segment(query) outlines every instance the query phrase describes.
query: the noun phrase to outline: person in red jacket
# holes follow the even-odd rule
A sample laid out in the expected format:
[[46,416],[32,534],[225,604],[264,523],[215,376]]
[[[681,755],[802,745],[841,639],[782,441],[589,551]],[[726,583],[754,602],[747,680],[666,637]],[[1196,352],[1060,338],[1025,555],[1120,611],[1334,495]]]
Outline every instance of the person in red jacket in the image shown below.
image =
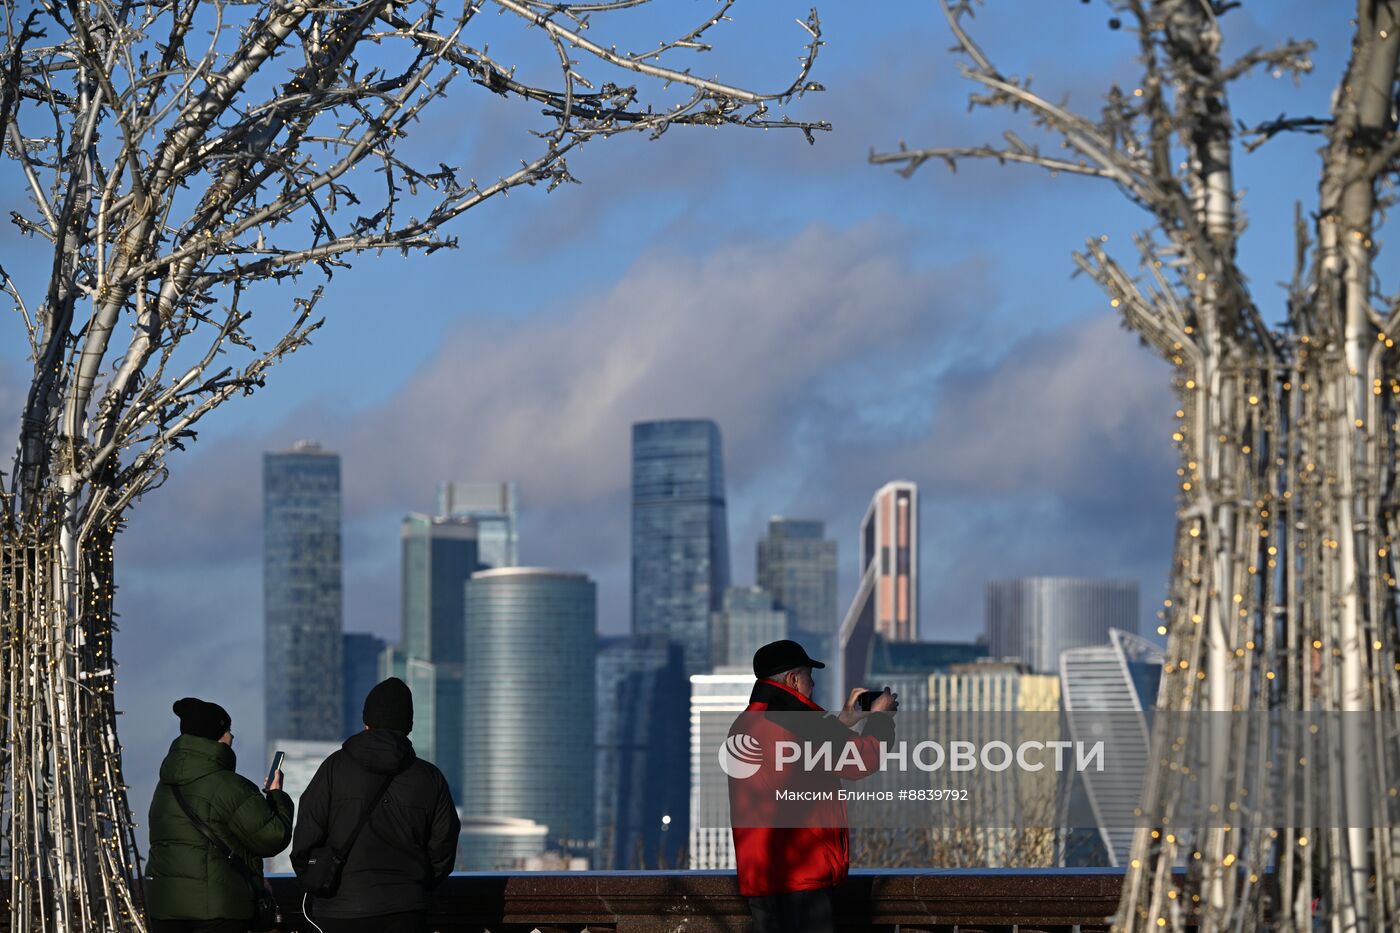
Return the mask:
[[[854,688],[840,716],[830,715],[811,699],[814,686],[812,671],[826,666],[810,658],[797,642],[785,640],[765,645],[754,654],[755,683],[748,706],[731,727],[725,752],[738,755],[747,766],[726,768],[740,894],[746,898],[756,933],[826,933],[834,930],[832,890],[846,879],[849,868],[849,837],[845,803],[840,798],[841,780],[865,778],[879,769],[882,745],[893,740],[897,696],[887,690],[874,697],[867,714],[859,705],[866,688]],[[781,740],[832,745],[831,768],[804,769],[801,762],[778,764],[777,745]],[[851,727],[864,720],[863,732]]]

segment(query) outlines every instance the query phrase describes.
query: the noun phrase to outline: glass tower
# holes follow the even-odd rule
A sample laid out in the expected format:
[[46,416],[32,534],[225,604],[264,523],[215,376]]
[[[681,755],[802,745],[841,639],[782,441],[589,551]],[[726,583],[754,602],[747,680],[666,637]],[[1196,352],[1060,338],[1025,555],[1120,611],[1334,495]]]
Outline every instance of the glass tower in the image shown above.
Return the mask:
[[677,774],[688,765],[687,733],[676,727],[669,713],[684,703],[687,687],[680,646],[661,635],[626,635],[599,640],[596,670],[596,840],[594,866],[595,870],[650,869],[677,865],[685,844],[680,817],[687,807],[686,788],[673,781],[658,780],[657,774]]
[[723,599],[723,610],[713,616],[711,655],[714,668],[737,667],[743,670],[752,670],[752,658],[760,646],[789,637],[789,617],[787,612],[775,608],[772,596],[761,587],[755,586],[727,587]]
[[[442,518],[416,514],[405,517],[401,525],[402,567],[402,636],[400,646],[406,660],[426,662],[432,666],[431,760],[442,770],[456,799],[461,801],[463,757],[462,738],[464,697],[462,691],[463,663],[466,653],[464,592],[469,577],[482,568],[479,557],[476,522],[466,518]],[[429,758],[428,750],[420,749],[420,753]],[[415,708],[415,730],[419,713]]]
[[522,818],[547,826],[550,849],[590,848],[594,839],[596,587],[585,575],[537,568],[504,568],[477,572],[466,585],[466,635],[470,648],[462,670],[467,710],[464,720],[465,761],[462,810],[467,817]]
[[277,740],[336,741],[343,739],[342,650],[341,483],[339,456],[304,440],[289,451],[263,455],[265,740],[270,748]]
[[437,512],[439,517],[472,519],[477,525],[479,563],[486,568],[518,566],[518,549],[516,489],[515,482],[448,482],[438,485]]
[[342,735],[348,736],[363,729],[363,705],[368,692],[380,681],[379,672],[380,656],[386,648],[386,640],[367,633],[345,633],[342,640],[343,672],[343,718]]
[[709,631],[711,614],[722,609],[722,595],[730,580],[728,540],[721,442],[718,426],[711,420],[672,420],[635,423],[632,428],[632,631],[639,634],[663,633],[681,645],[687,674],[707,672],[710,668]]
[[1137,581],[1036,577],[988,582],[986,590],[986,636],[990,658],[1019,658],[1038,674],[1059,674],[1061,653],[1067,649],[1107,644],[1111,628],[1134,634],[1138,631],[1139,597]]
[[849,690],[860,685],[868,685],[875,637],[879,636],[894,642],[918,642],[919,599],[918,574],[918,496],[916,484],[906,481],[893,481],[876,490],[861,525],[859,550],[861,575],[856,595],[841,625],[837,638],[841,675],[837,697],[843,701]]
[[[820,521],[774,517],[769,522],[768,535],[757,543],[757,584],[772,595],[776,608],[786,611],[788,618],[788,636],[802,644],[810,656],[832,665],[836,658],[835,648],[837,627],[837,542],[824,538],[824,524]],[[835,692],[837,678],[834,669],[817,683],[818,700],[830,709],[837,698]]]

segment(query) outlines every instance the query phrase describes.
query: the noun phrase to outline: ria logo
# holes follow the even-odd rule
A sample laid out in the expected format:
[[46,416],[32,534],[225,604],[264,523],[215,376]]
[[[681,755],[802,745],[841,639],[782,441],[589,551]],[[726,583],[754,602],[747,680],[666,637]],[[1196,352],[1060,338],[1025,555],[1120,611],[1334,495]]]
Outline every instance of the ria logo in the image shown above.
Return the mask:
[[762,748],[758,740],[744,733],[736,733],[727,738],[717,754],[721,769],[731,778],[744,779],[751,777],[759,770],[762,760]]

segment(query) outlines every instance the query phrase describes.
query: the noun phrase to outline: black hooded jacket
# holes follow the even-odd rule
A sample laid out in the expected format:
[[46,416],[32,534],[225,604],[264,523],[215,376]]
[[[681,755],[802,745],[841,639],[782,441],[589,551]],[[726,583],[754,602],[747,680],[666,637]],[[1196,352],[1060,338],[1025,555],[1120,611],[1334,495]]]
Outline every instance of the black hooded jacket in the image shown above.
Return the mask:
[[314,916],[338,918],[358,918],[426,909],[427,891],[444,879],[454,867],[460,823],[445,778],[433,764],[417,758],[406,735],[392,730],[372,729],[354,735],[323,762],[300,799],[290,858],[298,875],[305,870],[311,849],[328,844],[341,852],[371,798],[391,773],[395,776],[348,855],[336,896],[314,899]]

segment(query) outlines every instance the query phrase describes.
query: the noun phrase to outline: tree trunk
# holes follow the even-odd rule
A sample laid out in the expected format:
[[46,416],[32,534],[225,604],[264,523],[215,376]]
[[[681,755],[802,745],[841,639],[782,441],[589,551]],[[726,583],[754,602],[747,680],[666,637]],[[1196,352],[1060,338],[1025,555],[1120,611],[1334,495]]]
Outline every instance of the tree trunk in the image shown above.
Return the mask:
[[11,930],[136,931],[145,929],[140,906],[140,869],[117,738],[114,698],[112,544],[115,527],[77,528],[74,510],[56,490],[19,515],[7,509],[0,543],[1,668],[7,673],[3,682],[4,734],[10,797],[4,801],[8,825]]

